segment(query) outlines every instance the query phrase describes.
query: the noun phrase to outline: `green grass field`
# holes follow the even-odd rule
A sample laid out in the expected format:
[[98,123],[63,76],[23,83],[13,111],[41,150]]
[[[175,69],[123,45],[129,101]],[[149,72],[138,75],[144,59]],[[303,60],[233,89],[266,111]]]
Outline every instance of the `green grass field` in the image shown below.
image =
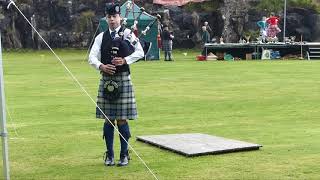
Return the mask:
[[[138,62],[131,66],[132,76],[138,105],[139,119],[130,123],[132,134],[131,144],[161,180],[236,179],[320,179],[320,125],[319,121],[320,117],[320,61],[301,61],[297,60],[285,61],[269,61],[201,62],[195,61],[196,51],[188,52],[187,56],[183,56],[184,50],[174,51],[175,62],[158,61]],[[11,179],[53,179],[57,180],[72,179],[94,180],[103,179],[118,179],[141,180],[154,178],[133,153],[133,159],[128,167],[104,167],[102,159],[104,144],[102,137],[102,122],[95,119],[95,106],[72,80],[61,65],[49,51],[38,52],[7,52],[3,53],[9,141]],[[189,158],[136,141],[135,136],[144,135],[171,134],[174,133],[203,133],[260,144],[264,146],[258,151],[242,152]],[[86,51],[74,50],[58,50],[57,53],[88,91],[95,100],[98,85],[99,73],[89,66],[85,60]],[[117,160],[119,148],[119,141],[117,137],[115,141]]]

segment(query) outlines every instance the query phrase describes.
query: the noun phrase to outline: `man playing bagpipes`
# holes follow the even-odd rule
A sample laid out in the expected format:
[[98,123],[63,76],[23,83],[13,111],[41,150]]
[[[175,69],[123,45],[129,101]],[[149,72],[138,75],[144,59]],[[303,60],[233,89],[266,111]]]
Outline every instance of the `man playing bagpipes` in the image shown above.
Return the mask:
[[125,166],[129,164],[128,143],[129,139],[131,136],[129,128],[128,120],[133,120],[137,118],[137,109],[135,97],[130,75],[130,70],[129,65],[144,57],[144,52],[139,41],[137,41],[136,36],[128,29],[120,25],[121,20],[119,4],[108,4],[106,8],[106,17],[109,29],[101,33],[96,37],[89,56],[89,64],[99,71],[100,71],[101,75],[97,99],[96,118],[105,119],[103,130],[103,136],[105,140],[107,150],[105,154],[104,164],[107,166],[111,166],[115,165],[113,145],[115,123],[116,123],[120,134],[120,142],[121,146],[120,155],[118,166]]

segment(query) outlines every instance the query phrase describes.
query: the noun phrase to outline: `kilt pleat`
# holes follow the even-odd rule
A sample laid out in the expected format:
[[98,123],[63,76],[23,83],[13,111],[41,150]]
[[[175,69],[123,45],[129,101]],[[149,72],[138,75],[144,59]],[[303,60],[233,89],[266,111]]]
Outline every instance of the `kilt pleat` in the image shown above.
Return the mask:
[[172,51],[172,44],[173,46],[172,40],[163,40],[162,46],[162,50],[165,51]]
[[[103,119],[105,119],[103,113],[111,120],[122,119],[126,119],[133,120],[137,118],[137,109],[135,97],[133,88],[129,72],[120,72],[112,76],[108,75],[102,74],[102,78],[100,79],[99,90],[98,89],[97,103],[98,107],[104,112],[102,113],[97,107],[96,110],[96,118]],[[117,82],[120,87],[120,96],[117,100],[111,101],[105,98],[104,97],[104,89],[103,87],[106,81],[110,81],[108,80],[112,80],[116,82]]]

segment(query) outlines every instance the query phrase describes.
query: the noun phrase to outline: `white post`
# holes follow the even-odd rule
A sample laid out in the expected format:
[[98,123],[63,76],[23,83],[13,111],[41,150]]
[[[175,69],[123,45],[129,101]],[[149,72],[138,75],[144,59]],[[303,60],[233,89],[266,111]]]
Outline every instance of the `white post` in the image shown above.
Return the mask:
[[286,19],[287,5],[287,0],[285,0],[284,3],[284,18],[283,16],[284,20],[283,33],[283,43],[285,41],[286,33]]
[[2,146],[3,170],[4,178],[5,180],[9,180],[10,178],[9,169],[8,150],[7,132],[6,125],[6,114],[4,90],[3,66],[2,61],[1,35],[1,31],[0,34],[0,119],[1,133],[0,135],[2,139]]

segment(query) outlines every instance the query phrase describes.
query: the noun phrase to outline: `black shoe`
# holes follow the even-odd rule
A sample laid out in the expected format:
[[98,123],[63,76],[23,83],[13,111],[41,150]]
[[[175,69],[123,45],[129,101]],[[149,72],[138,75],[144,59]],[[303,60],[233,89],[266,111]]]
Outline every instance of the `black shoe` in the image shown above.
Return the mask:
[[107,166],[114,166],[115,164],[114,158],[113,157],[109,157],[108,152],[105,152],[104,155],[104,165]]

